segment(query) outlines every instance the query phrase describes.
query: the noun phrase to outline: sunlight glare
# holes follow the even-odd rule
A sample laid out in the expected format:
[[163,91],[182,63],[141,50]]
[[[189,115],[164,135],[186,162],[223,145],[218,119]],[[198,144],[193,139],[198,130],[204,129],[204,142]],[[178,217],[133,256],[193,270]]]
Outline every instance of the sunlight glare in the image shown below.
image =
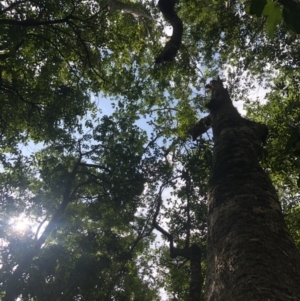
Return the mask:
[[30,220],[24,216],[20,216],[16,218],[11,218],[10,223],[11,226],[13,231],[18,233],[22,234],[26,232],[31,228],[30,224],[31,224]]

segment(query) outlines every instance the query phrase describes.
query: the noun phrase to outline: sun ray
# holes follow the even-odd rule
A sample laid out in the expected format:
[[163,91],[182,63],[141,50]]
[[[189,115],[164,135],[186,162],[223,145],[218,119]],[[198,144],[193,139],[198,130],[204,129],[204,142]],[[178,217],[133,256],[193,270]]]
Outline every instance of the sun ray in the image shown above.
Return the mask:
[[31,229],[31,221],[25,216],[18,216],[20,217],[12,218],[11,217],[10,223],[12,230],[15,232],[22,234],[26,232],[30,229]]

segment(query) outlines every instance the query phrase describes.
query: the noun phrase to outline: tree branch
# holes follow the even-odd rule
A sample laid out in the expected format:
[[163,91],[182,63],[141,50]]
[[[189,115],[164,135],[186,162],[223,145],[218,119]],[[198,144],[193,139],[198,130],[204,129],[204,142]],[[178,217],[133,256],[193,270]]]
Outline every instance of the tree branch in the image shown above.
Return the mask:
[[201,119],[193,126],[188,130],[188,135],[189,133],[192,137],[193,141],[194,141],[200,136],[208,130],[211,126],[211,119],[210,115],[207,116]]
[[82,166],[96,168],[102,169],[108,172],[110,172],[110,169],[104,166],[95,164],[90,164],[82,162],[81,161],[80,166]]
[[0,25],[13,25],[27,27],[35,27],[45,25],[50,25],[63,23],[67,22],[70,18],[70,16],[67,17],[63,19],[53,20],[41,21],[37,21],[30,19],[20,21],[16,20],[8,19],[0,19]]
[[123,11],[130,14],[136,18],[140,18],[141,17],[145,18],[149,20],[152,20],[152,18],[146,11],[141,9],[140,7],[136,6],[136,4],[132,3],[124,3],[120,1],[116,0],[107,0],[110,11],[113,12],[117,10],[122,11]]
[[175,4],[177,0],[159,0],[158,6],[164,17],[166,21],[170,22],[173,28],[173,32],[170,40],[166,44],[164,48],[158,56],[156,57],[155,62],[157,64],[165,62],[169,62],[173,61],[181,45],[183,30],[183,25],[182,21],[178,16],[174,9]]

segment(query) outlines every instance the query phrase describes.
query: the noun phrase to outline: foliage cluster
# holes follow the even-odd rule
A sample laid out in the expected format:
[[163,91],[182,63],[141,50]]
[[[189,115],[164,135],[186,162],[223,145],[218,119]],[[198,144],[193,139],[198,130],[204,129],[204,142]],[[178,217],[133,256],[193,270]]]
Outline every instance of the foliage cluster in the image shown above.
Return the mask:
[[[200,279],[205,278],[206,185],[212,160],[212,141],[210,132],[193,142],[188,135],[189,128],[205,113],[208,96],[203,89],[207,80],[222,71],[227,85],[235,100],[244,100],[250,118],[266,123],[270,130],[262,165],[269,172],[281,198],[285,215],[295,240],[300,248],[299,165],[300,148],[299,73],[299,3],[293,0],[267,1],[208,0],[200,1],[180,1],[175,8],[184,25],[181,48],[173,62],[157,65],[154,61],[167,39],[164,29],[166,24],[153,1],[134,2],[124,1],[35,0],[15,1],[7,0],[0,3],[0,131],[1,137],[0,166],[0,298],[5,301],[24,300],[160,300],[160,288],[164,288],[171,300],[188,300],[193,267],[187,249],[196,244],[201,250]],[[251,93],[258,85],[268,90],[264,103],[251,99]]]

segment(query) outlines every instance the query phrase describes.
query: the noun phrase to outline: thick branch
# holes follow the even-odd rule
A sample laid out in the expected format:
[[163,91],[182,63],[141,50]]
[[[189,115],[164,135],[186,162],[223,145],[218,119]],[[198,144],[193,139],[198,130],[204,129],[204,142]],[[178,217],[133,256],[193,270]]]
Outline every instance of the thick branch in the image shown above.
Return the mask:
[[166,21],[172,24],[173,29],[173,33],[170,40],[166,44],[164,48],[160,54],[156,57],[155,62],[157,64],[165,62],[169,62],[173,61],[181,45],[183,30],[183,25],[182,21],[178,16],[174,9],[175,4],[176,0],[159,0],[158,6],[164,17]]
[[48,25],[59,24],[64,23],[73,18],[72,15],[70,15],[62,19],[52,20],[39,21],[30,19],[24,20],[19,20],[21,21],[10,19],[0,19],[0,25],[13,25],[27,27],[35,27],[44,25]]
[[201,119],[193,126],[188,130],[188,135],[189,133],[192,137],[193,141],[195,140],[204,133],[211,127],[211,119],[210,115],[207,116]]

